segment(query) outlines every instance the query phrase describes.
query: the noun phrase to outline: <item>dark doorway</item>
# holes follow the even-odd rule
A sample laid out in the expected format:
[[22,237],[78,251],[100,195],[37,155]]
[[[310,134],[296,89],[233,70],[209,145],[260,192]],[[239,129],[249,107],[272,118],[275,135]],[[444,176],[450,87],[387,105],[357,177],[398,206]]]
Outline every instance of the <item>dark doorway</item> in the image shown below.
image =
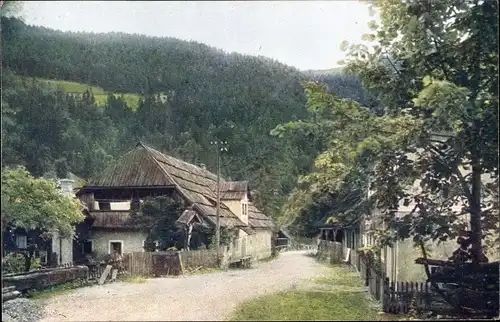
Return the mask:
[[338,242],[342,243],[343,238],[344,234],[342,229],[341,229],[336,232],[335,241]]

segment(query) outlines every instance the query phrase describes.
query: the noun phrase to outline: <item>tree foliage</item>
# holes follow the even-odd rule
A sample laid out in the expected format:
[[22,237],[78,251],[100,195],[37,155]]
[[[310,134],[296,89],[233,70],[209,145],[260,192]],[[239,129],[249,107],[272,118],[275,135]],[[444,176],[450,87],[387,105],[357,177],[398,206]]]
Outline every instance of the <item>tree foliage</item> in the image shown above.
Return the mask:
[[0,1],[0,17],[12,17],[14,16],[19,18],[21,15],[24,1],[13,1],[8,0],[4,1]]
[[[179,249],[183,248],[183,231],[175,223],[183,211],[182,204],[173,198],[168,196],[158,196],[160,197],[148,198],[142,203],[139,211],[131,213],[131,222],[136,225],[142,230],[147,233],[146,247],[150,245],[152,241],[159,241],[159,248],[166,249],[172,247]],[[154,251],[154,249],[147,249],[150,251]]]
[[[2,125],[3,163],[9,165],[23,164],[30,172],[38,176],[56,172],[70,172],[85,179],[97,174],[113,159],[130,150],[139,139],[173,156],[195,164],[203,163],[211,170],[216,170],[216,156],[210,141],[217,139],[227,141],[229,150],[221,159],[221,170],[224,177],[234,180],[249,180],[256,197],[255,204],[269,216],[277,216],[287,196],[293,189],[298,176],[310,170],[313,159],[308,144],[295,145],[292,139],[279,140],[268,133],[278,124],[306,117],[305,96],[299,82],[312,77],[270,59],[227,53],[202,44],[167,38],[159,38],[117,33],[101,34],[62,32],[40,27],[29,26],[16,19],[2,19],[3,68]],[[142,98],[138,108],[133,110],[120,95],[108,95],[105,107],[95,105],[95,95],[91,90],[81,94],[64,92],[31,77],[71,81],[100,86],[107,92],[140,94]],[[354,77],[340,74],[327,76],[331,83],[331,90],[343,86],[342,95],[353,98],[362,96],[363,89]]]
[[57,231],[60,235],[69,237],[74,234],[74,224],[81,222],[84,218],[82,204],[75,198],[68,197],[61,194],[59,189],[54,181],[41,178],[35,178],[23,167],[2,169],[2,176],[1,199],[2,225],[3,229],[12,228],[12,229],[21,228],[28,230],[32,229],[36,229],[50,233]]
[[[284,212],[292,215],[292,218],[309,207],[318,207],[322,209],[316,218],[326,220],[326,214],[337,216],[363,204],[368,186],[367,178],[371,172],[375,160],[382,151],[399,148],[405,145],[414,133],[420,126],[420,121],[410,116],[390,117],[386,116],[378,117],[375,113],[351,100],[338,97],[334,94],[328,92],[326,86],[315,83],[305,83],[308,108],[310,112],[309,119],[277,126],[271,133],[280,137],[297,136],[314,146],[316,141],[318,149],[315,153],[314,167],[311,172],[300,177],[298,183],[298,188],[290,200]],[[319,200],[327,200],[326,204],[330,205],[328,210],[320,206],[325,203]],[[348,221],[354,219],[345,217]],[[333,204],[342,205],[333,207]]]
[[[370,172],[372,199],[382,212],[387,233],[380,236],[379,243],[390,243],[396,238],[414,237],[416,243],[431,240],[445,240],[470,229],[471,256],[476,262],[485,260],[482,250],[483,231],[498,227],[498,204],[493,197],[498,188],[498,3],[494,1],[416,1],[374,1],[381,18],[381,24],[371,23],[372,33],[363,38],[374,41],[373,48],[363,45],[344,46],[347,50],[347,71],[359,75],[368,91],[384,109],[384,115],[376,116],[357,104],[336,98],[319,85],[306,86],[309,109],[320,115],[311,122],[293,122],[283,129],[311,127],[321,128],[329,133],[328,146],[315,160],[316,170],[301,180],[310,184],[310,192],[326,185],[331,186],[343,181],[349,172],[360,167],[360,161],[369,159],[373,167]],[[402,216],[397,213],[404,206],[412,209]]]

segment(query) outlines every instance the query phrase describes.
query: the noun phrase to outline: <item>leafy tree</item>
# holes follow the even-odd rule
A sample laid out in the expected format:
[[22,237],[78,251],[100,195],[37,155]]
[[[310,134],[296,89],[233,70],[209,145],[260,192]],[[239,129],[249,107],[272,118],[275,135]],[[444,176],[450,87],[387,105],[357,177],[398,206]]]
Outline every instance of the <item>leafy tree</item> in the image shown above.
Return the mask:
[[[3,123],[11,122],[3,128],[3,161],[10,165],[24,164],[35,176],[57,171],[64,172],[66,162],[68,171],[86,179],[98,173],[111,160],[131,149],[138,140],[144,141],[167,153],[196,164],[204,163],[210,171],[216,169],[216,157],[210,142],[216,138],[227,141],[230,149],[222,160],[222,175],[236,180],[249,180],[257,197],[255,202],[265,214],[276,217],[288,194],[293,190],[297,176],[310,170],[316,147],[310,147],[304,139],[300,145],[295,145],[292,138],[282,141],[268,134],[278,124],[306,118],[305,97],[299,81],[314,77],[270,59],[223,52],[199,43],[118,33],[98,34],[63,32],[40,27],[28,26],[18,19],[6,18],[1,21],[4,76],[2,99],[9,109],[2,109]],[[82,94],[68,93],[28,77],[73,81],[102,87],[108,94],[106,106],[96,106],[94,94],[90,90]],[[327,75],[331,91],[337,91],[339,95],[356,99],[366,97],[358,78],[350,75]],[[138,108],[133,110],[118,93],[136,93],[143,96]]]
[[[491,218],[498,218],[498,210],[493,207],[492,185],[484,186],[485,180],[496,181],[498,174],[498,1],[424,1],[394,2],[378,1],[374,4],[380,11],[381,25],[372,24],[374,32],[366,37],[377,42],[370,54],[361,46],[350,46],[348,69],[361,76],[367,88],[377,95],[387,108],[387,112],[396,115],[409,115],[421,121],[420,137],[407,145],[403,152],[416,152],[414,160],[407,159],[407,154],[393,152],[382,160],[375,177],[374,186],[379,192],[376,197],[385,210],[386,220],[395,223],[394,212],[389,209],[396,207],[396,199],[407,198],[414,202],[418,216],[408,216],[402,219],[410,224],[404,226],[413,236],[444,240],[458,233],[460,220],[467,214],[470,218],[470,230],[471,254],[475,262],[485,260],[482,250],[483,229],[491,229]],[[419,178],[421,191],[413,194],[403,193],[401,186],[408,177]],[[457,211],[451,206],[458,202],[464,206]],[[384,181],[382,176],[395,176],[392,182]]]
[[22,10],[24,3],[24,1],[13,1],[7,0],[5,1],[1,1],[0,6],[0,16],[3,17],[11,17],[15,16],[19,18],[21,16]]
[[35,178],[23,167],[15,168],[4,168],[1,175],[2,179],[1,195],[2,199],[2,225],[3,229],[9,228],[13,229],[20,228],[28,230],[35,229],[50,233],[56,231],[61,235],[67,237],[71,237],[74,232],[74,225],[84,220],[84,216],[82,212],[83,208],[80,202],[76,199],[62,195],[54,181],[41,178]]
[[[343,205],[343,209],[328,209],[332,211],[346,211],[360,205],[364,198],[368,183],[366,180],[377,157],[381,151],[396,149],[404,146],[420,123],[417,119],[408,116],[394,117],[379,117],[368,109],[353,101],[340,98],[328,91],[326,86],[313,83],[304,83],[308,101],[307,105],[310,112],[310,118],[277,126],[271,134],[282,137],[298,135],[313,143],[318,141],[318,147],[325,150],[317,151],[313,170],[299,178],[297,189],[288,204],[285,211],[295,216],[308,207],[313,207],[321,205],[315,199],[319,197],[330,199],[330,206],[333,200]],[[324,208],[321,217],[316,219],[326,218]]]
[[[308,107],[319,116],[311,122],[291,123],[276,129],[282,133],[300,128],[321,128],[329,134],[327,149],[315,159],[316,170],[301,179],[313,192],[324,186],[343,183],[351,171],[360,168],[363,161],[369,160],[373,167],[369,171],[374,204],[381,209],[388,230],[378,238],[381,244],[390,243],[395,239],[413,237],[418,244],[430,240],[444,240],[454,237],[470,225],[470,238],[472,261],[479,262],[486,260],[482,248],[483,229],[493,229],[498,223],[498,209],[494,207],[494,189],[499,185],[492,183],[484,186],[482,178],[489,177],[494,181],[498,178],[498,40],[496,34],[498,23],[498,4],[492,1],[463,2],[459,1],[413,1],[407,2],[376,1],[375,5],[379,8],[382,24],[370,23],[374,33],[365,37],[378,42],[371,50],[365,45],[351,45],[348,51],[347,70],[360,76],[368,90],[385,109],[385,115],[377,116],[358,104],[340,99],[328,93],[325,87],[315,84],[307,84]],[[414,210],[402,217],[396,216],[398,207],[412,205]],[[411,190],[415,183],[420,183],[419,189]],[[469,223],[464,220],[468,215]]]
[[181,249],[183,245],[184,239],[182,238],[183,234],[182,230],[178,228],[175,223],[183,211],[181,203],[174,199],[168,196],[158,196],[160,197],[149,198],[144,201],[140,207],[140,210],[131,214],[131,222],[135,224],[148,234],[145,247],[149,251],[155,251],[155,247],[153,241],[159,241],[162,249],[173,247]]

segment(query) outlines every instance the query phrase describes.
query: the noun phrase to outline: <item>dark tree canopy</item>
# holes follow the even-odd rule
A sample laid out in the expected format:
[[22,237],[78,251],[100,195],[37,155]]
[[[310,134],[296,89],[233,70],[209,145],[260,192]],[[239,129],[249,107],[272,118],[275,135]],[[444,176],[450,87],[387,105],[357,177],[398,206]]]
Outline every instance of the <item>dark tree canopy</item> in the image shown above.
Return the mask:
[[[298,145],[290,139],[285,143],[268,134],[276,125],[306,117],[304,92],[300,81],[314,77],[270,59],[228,53],[202,44],[174,39],[112,33],[104,34],[62,32],[40,27],[29,26],[17,19],[2,19],[3,70],[2,121],[2,160],[5,165],[24,164],[33,175],[73,173],[85,180],[99,172],[108,162],[129,150],[139,139],[169,154],[196,164],[206,164],[211,171],[216,169],[215,152],[210,144],[210,140],[219,139],[228,141],[229,151],[222,156],[222,175],[233,180],[249,180],[255,193],[257,206],[270,216],[278,216],[283,203],[294,187],[298,176],[310,170],[316,149],[303,142]],[[30,77],[78,82],[83,84],[98,86],[108,93],[134,93],[143,97],[136,110],[128,105],[125,96],[108,94],[105,106],[96,105],[96,94],[91,91],[74,95],[47,85]],[[364,97],[362,85],[351,76],[329,76],[330,89],[351,98]]]

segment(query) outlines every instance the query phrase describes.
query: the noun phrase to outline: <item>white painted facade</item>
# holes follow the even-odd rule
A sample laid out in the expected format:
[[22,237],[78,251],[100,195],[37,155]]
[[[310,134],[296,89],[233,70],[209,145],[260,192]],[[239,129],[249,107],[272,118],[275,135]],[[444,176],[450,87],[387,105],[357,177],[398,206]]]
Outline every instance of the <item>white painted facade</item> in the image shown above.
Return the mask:
[[145,241],[147,237],[147,233],[136,231],[108,231],[96,230],[91,232],[92,251],[98,259],[111,253],[111,243],[116,242],[120,242],[121,244],[122,254],[134,252],[141,252],[144,250],[143,246]]
[[[263,229],[255,230],[255,234],[249,235],[244,231],[240,229],[237,233],[230,248],[230,252],[233,257],[240,256],[250,256],[256,260],[266,258],[271,256],[272,248],[271,239],[272,241],[272,231],[269,229]],[[242,200],[223,200],[224,204],[228,206],[231,211],[244,223],[248,225],[248,207],[249,201],[246,195]]]
[[272,231],[268,229],[264,230],[258,229],[260,230],[256,230],[256,233],[247,237],[248,247],[248,253],[253,259],[258,260],[267,258],[272,255],[272,242],[271,244],[272,236]]
[[52,239],[52,252],[55,252],[57,255],[57,263],[58,265],[62,264],[71,263],[73,262],[73,238],[61,238],[57,232],[54,232]]
[[[110,207],[110,211],[126,211],[131,209],[131,201],[125,201],[121,202],[111,202],[109,203]],[[93,203],[94,205],[93,209],[97,211],[100,210],[99,203],[98,201],[94,201]],[[140,200],[141,203],[144,201]]]
[[[52,252],[55,252],[57,255],[57,264],[59,265],[73,262],[73,238],[61,238],[58,232],[53,232],[52,243]],[[73,190],[74,181],[69,179],[61,179],[57,182],[60,186],[61,192],[63,195],[71,197],[71,196],[75,197]]]

